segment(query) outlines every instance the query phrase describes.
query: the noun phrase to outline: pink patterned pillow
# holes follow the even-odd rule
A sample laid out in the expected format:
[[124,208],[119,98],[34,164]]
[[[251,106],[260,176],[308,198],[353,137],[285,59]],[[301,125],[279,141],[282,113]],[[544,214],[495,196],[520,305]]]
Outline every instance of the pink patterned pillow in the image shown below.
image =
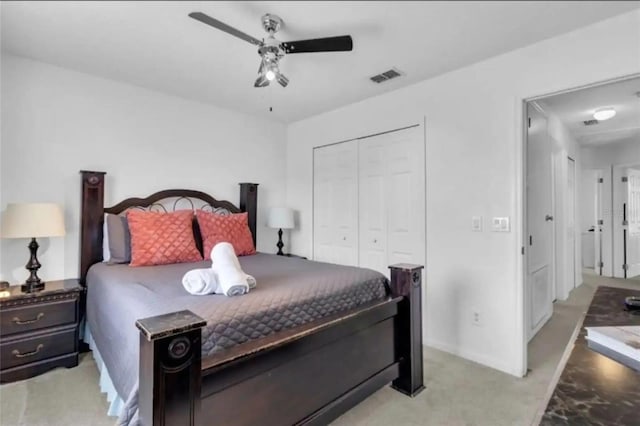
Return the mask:
[[236,256],[256,254],[251,232],[248,225],[248,217],[247,213],[233,214],[225,216],[200,210],[196,210],[196,215],[203,243],[203,254],[206,259],[210,259],[210,254],[213,247],[220,242],[228,242],[233,245]]
[[179,211],[168,213],[152,212],[137,210],[131,210],[126,213],[131,236],[131,261],[130,266],[142,266],[194,262],[202,260],[194,239],[192,226],[193,212],[189,210]]

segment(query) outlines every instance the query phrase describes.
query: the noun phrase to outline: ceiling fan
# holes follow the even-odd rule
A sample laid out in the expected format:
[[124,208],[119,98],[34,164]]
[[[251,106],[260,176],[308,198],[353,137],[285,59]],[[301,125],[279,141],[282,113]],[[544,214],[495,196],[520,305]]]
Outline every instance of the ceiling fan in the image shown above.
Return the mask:
[[284,42],[278,40],[273,36],[285,24],[281,18],[273,14],[265,14],[262,18],[262,25],[268,36],[261,41],[201,12],[193,12],[188,15],[194,19],[258,46],[258,52],[261,57],[261,61],[258,72],[258,77],[253,87],[266,87],[275,79],[281,86],[286,87],[290,80],[279,71],[279,60],[287,54],[300,53],[350,51],[354,46],[350,35]]

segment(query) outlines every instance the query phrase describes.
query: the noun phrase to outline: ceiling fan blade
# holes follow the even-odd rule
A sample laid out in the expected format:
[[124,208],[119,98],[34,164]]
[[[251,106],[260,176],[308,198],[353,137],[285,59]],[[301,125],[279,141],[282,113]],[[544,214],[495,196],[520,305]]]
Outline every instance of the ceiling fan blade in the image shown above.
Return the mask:
[[263,42],[247,34],[228,25],[205,14],[200,12],[191,12],[188,16],[203,23],[225,32],[255,45],[260,46],[264,43]]
[[353,48],[353,42],[351,36],[345,35],[346,36],[341,36],[313,39],[284,42],[283,41],[282,46],[287,54],[298,53],[325,52],[338,51],[351,51]]

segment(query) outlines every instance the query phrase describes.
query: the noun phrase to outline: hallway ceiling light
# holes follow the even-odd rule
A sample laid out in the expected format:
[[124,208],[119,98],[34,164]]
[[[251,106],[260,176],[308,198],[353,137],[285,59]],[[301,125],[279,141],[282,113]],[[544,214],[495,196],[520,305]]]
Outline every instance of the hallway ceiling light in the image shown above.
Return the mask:
[[609,108],[603,108],[596,110],[593,116],[596,120],[601,121],[607,120],[615,116],[616,112],[614,108],[607,107]]

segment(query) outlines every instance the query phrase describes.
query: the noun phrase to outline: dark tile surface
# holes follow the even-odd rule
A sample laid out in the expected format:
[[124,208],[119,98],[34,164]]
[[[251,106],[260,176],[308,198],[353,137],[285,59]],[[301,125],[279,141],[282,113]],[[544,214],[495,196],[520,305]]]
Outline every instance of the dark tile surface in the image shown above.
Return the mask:
[[152,340],[177,334],[194,329],[202,327],[206,325],[206,321],[202,318],[187,310],[141,319],[136,321],[136,325],[148,340]]
[[604,326],[640,325],[640,315],[625,310],[624,299],[628,296],[640,296],[640,291],[606,287],[599,287],[594,296],[571,354],[555,388],[540,424],[545,426],[558,425],[592,425],[596,426],[623,425],[636,426],[640,425],[640,373],[588,348],[584,326]]

